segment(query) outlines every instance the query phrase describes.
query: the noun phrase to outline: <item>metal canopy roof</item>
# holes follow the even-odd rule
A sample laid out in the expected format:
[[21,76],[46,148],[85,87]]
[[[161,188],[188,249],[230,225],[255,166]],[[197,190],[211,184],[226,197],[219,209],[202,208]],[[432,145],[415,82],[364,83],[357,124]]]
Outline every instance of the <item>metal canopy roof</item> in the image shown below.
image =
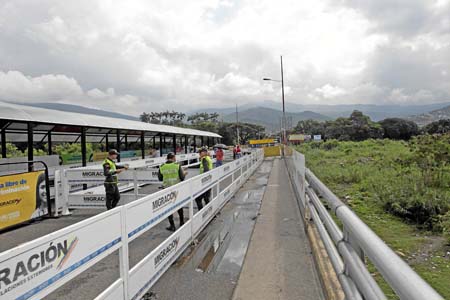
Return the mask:
[[53,110],[9,103],[0,101],[0,120],[4,120],[20,122],[31,122],[49,124],[58,124],[72,126],[78,126],[104,128],[129,131],[141,131],[183,135],[197,136],[214,137],[220,138],[221,136],[215,133],[210,132],[164,125],[146,123],[142,122],[116,118],[111,118],[93,115]]

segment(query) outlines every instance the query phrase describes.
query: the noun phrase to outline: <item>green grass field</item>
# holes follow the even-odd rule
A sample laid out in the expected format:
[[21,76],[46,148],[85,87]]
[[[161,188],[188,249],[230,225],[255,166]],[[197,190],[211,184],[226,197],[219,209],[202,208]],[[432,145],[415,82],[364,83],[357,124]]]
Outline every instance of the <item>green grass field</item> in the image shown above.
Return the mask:
[[[323,143],[309,143],[296,148],[306,156],[306,164],[334,193],[344,201],[392,248],[446,299],[450,299],[450,251],[448,233],[449,228],[450,180],[446,163],[423,166],[424,161],[433,161],[434,155],[430,160],[429,153],[433,151],[420,146],[421,142],[432,149],[436,146],[428,140],[407,142],[384,140],[369,140],[362,142],[344,142],[330,141]],[[374,268],[369,266],[372,273],[390,299],[398,299]],[[445,147],[435,151],[444,153],[449,150]]]

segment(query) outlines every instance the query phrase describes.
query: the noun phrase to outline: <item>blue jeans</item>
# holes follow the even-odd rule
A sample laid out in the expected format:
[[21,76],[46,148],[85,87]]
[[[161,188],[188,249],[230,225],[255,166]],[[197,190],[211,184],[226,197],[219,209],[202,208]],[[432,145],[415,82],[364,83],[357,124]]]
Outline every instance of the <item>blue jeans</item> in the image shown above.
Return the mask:
[[222,166],[223,165],[223,161],[221,160],[216,160],[215,165],[216,168]]

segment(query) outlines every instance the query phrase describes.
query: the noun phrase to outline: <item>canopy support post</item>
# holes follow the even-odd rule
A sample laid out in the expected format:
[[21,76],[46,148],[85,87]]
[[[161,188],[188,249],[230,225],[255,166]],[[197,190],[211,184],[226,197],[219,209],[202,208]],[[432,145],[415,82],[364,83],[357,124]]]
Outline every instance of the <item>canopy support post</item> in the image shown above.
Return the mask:
[[140,143],[141,141],[140,147],[141,145],[141,155],[142,159],[145,159],[145,133],[143,130],[141,133]]
[[3,128],[1,131],[1,148],[2,158],[6,158],[7,156],[6,138],[6,129]]
[[[121,142],[120,137],[120,130],[117,130],[116,135],[116,145],[117,151],[121,152],[120,151]],[[121,155],[118,155],[117,160],[119,162],[121,161],[120,156]]]
[[[33,129],[33,123],[29,122],[27,124],[27,134],[28,132],[27,139],[28,157],[28,161],[32,161],[34,160],[33,145],[33,134],[34,136]],[[28,164],[28,171],[31,172],[33,171],[33,164],[34,163],[30,162]]]

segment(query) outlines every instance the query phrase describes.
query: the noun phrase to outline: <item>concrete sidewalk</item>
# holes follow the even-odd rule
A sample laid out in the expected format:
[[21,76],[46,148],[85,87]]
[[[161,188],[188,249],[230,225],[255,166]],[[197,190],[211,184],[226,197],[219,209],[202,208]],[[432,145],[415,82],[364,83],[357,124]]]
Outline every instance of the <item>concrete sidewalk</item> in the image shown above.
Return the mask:
[[319,279],[314,266],[313,258],[299,210],[284,163],[281,159],[276,158],[263,199],[260,215],[257,220],[244,263],[234,294],[233,299],[238,300],[250,300],[255,299],[262,300],[285,299],[308,300],[323,300]]

